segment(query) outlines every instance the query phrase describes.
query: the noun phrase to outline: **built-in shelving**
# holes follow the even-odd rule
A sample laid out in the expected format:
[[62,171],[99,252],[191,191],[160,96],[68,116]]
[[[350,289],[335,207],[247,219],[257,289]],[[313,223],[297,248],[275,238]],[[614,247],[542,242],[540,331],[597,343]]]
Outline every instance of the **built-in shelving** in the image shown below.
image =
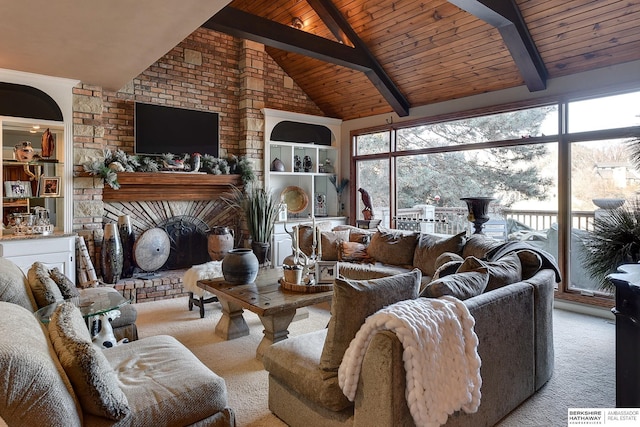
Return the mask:
[[[315,216],[318,221],[329,221],[332,225],[345,224],[347,219],[340,215],[341,210],[335,189],[329,178],[335,175],[340,163],[339,152],[339,140],[341,120],[269,109],[264,109],[265,123],[265,187],[277,194],[281,194],[284,189],[290,186],[300,187],[307,195],[309,202],[304,211],[287,214],[291,225],[303,222],[310,222],[310,217]],[[279,267],[287,256],[292,253],[291,238],[285,231],[284,222],[276,223],[272,245],[272,262]],[[273,170],[272,164],[276,158],[283,163],[283,171]],[[292,125],[289,132],[281,132],[281,128],[276,130],[277,126],[285,122]],[[322,212],[318,208],[318,200],[323,200],[326,207]],[[305,171],[304,159],[307,155],[310,162]],[[284,135],[291,135],[291,140],[282,140]],[[296,165],[296,157],[302,164]],[[331,164],[327,167],[327,158]]]

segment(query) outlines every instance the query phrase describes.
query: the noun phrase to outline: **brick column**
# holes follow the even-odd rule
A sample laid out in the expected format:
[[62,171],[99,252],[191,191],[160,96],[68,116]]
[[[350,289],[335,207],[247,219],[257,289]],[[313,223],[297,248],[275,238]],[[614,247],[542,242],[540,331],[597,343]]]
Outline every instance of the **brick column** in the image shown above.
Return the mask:
[[261,109],[265,107],[265,82],[264,78],[265,56],[264,45],[243,39],[239,61],[240,79],[239,103],[240,121],[240,140],[239,144],[240,152],[252,160],[254,169],[259,182],[264,182],[264,138],[263,134],[264,122]]

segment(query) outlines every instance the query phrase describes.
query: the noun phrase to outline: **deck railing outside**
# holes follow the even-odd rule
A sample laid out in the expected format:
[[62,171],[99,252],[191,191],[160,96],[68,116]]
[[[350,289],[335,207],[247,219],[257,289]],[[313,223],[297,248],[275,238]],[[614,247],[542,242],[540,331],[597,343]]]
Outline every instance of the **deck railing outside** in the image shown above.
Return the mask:
[[[411,230],[453,235],[469,229],[471,225],[467,220],[467,209],[462,207],[435,207],[430,211],[425,211],[424,207],[398,209],[398,215],[394,217],[397,229]],[[504,209],[490,213],[491,219],[490,224],[494,225],[502,221],[506,229],[505,235],[509,235],[516,231],[522,231],[512,228],[523,225],[533,231],[542,231],[550,229],[553,224],[557,224],[557,211],[539,210],[525,210]],[[592,231],[595,215],[595,211],[572,211],[572,229]],[[388,213],[388,209],[380,209],[383,213],[383,224],[390,224]],[[510,227],[507,220],[513,220]]]
[[[483,233],[499,240],[524,240],[557,258],[558,254],[558,240],[557,211],[501,209],[497,207],[490,214],[491,219],[484,226]],[[407,209],[399,209],[397,216],[393,218],[396,228],[430,233],[454,235],[464,231],[468,233],[473,233],[473,226],[467,219],[468,213],[466,208],[420,207]],[[590,277],[582,265],[582,255],[585,251],[583,240],[585,234],[593,230],[595,216],[606,215],[605,211],[572,211],[571,254],[570,267],[570,288],[577,289],[583,293],[591,295],[598,290],[598,282]],[[392,218],[383,214],[383,222],[388,228]]]

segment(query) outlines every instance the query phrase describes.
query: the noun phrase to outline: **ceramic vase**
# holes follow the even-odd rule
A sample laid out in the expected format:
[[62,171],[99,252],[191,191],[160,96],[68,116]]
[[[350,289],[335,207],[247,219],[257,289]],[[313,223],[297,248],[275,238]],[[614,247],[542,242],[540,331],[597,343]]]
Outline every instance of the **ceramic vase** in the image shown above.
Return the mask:
[[258,260],[251,249],[232,249],[227,253],[222,261],[222,270],[225,281],[231,284],[246,284],[253,283],[257,276],[259,268]]
[[253,251],[258,260],[259,264],[262,265],[266,264],[269,260],[270,250],[270,243],[260,242],[252,242],[251,245]]
[[121,278],[128,278],[133,276],[135,266],[134,257],[134,250],[135,236],[132,225],[131,220],[129,215],[123,215],[118,217],[118,225],[119,235],[122,247],[123,257],[122,271]]
[[273,161],[271,165],[271,171],[284,172],[285,170],[285,166],[283,162],[278,158],[276,157]]
[[234,233],[232,229],[224,226],[216,226],[211,228],[210,232],[207,235],[207,245],[208,253],[212,261],[218,261],[223,260],[225,256],[234,246]]
[[123,259],[123,252],[118,230],[116,223],[109,223],[104,226],[104,236],[101,251],[101,265],[104,283],[114,284],[119,280],[122,273]]

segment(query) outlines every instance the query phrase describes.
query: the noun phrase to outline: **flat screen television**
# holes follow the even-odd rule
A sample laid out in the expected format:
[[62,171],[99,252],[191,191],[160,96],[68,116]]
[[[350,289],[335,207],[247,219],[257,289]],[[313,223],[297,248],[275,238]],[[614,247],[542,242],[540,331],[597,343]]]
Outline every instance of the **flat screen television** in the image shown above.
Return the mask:
[[149,155],[157,155],[166,153],[181,154],[186,153],[191,155],[196,152],[211,155],[215,157],[219,157],[219,117],[218,113],[180,108],[136,102],[134,114],[134,137],[136,154]]

